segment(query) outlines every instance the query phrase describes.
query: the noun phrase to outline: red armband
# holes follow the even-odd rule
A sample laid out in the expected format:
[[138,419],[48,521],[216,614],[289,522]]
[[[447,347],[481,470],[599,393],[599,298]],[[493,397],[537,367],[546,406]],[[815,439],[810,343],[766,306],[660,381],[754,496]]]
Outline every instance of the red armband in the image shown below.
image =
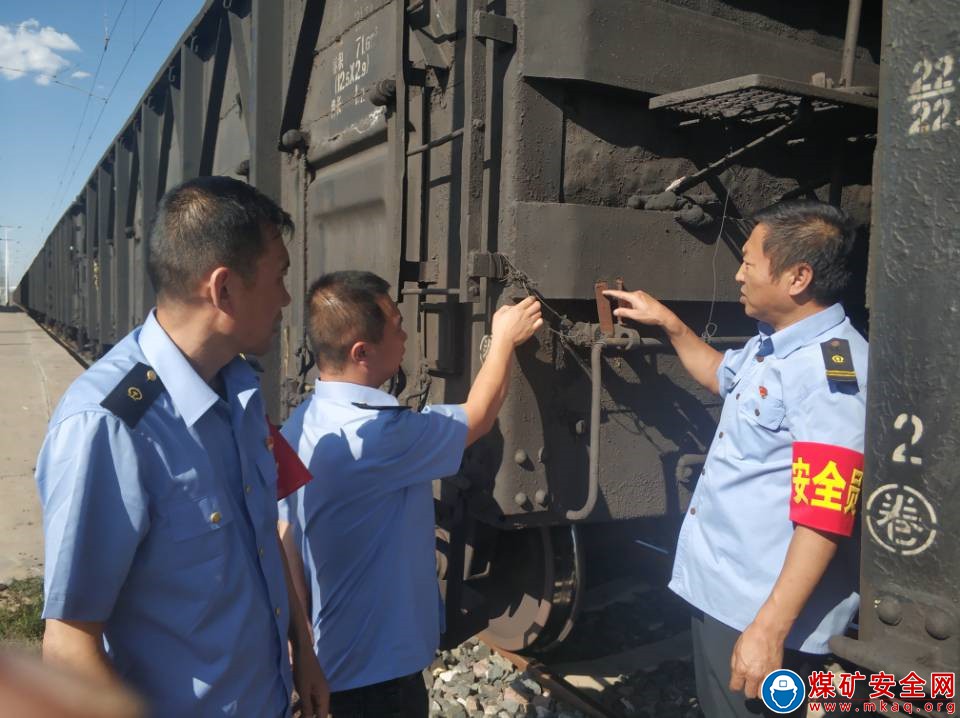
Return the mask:
[[846,536],[852,535],[855,521],[863,474],[864,459],[863,454],[844,447],[810,442],[794,442],[793,447],[792,480],[792,490],[789,513],[791,521],[812,528]]
[[268,445],[274,456],[277,469],[277,501],[282,500],[309,482],[312,478],[310,473],[297,454],[278,429],[267,419],[269,430]]

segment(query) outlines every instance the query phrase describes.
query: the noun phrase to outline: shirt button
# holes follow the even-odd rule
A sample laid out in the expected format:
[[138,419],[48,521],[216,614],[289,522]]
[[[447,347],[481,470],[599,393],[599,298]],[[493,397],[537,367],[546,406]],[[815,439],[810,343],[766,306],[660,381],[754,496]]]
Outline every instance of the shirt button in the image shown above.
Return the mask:
[[264,555],[264,550],[262,547],[258,547],[258,556],[263,557]]
[[249,494],[251,491],[252,490],[250,485],[248,484],[246,484],[244,488],[245,492]]
[[695,507],[691,507],[689,510],[689,512],[691,515],[695,515],[696,513],[696,509]]
[[278,607],[276,607],[274,611],[276,616],[279,617],[281,614],[281,609]]
[[209,519],[211,523],[215,524],[219,524],[222,518],[220,511],[215,511],[209,515]]
[[736,400],[739,400],[740,396],[740,393],[737,393],[735,397]]
[[724,432],[722,431],[720,431],[718,436],[720,437],[718,438],[723,438],[724,434]]
[[760,411],[759,409],[755,409],[754,414],[755,412],[755,416],[759,417],[760,415]]
[[757,355],[756,360],[759,362],[763,362],[765,357]]

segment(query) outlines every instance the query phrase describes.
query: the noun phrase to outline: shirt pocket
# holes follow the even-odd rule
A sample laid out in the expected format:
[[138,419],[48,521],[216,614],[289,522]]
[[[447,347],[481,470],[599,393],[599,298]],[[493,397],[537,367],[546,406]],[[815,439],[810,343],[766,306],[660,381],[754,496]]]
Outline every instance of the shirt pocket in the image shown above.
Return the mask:
[[785,409],[782,399],[771,393],[764,397],[758,392],[756,396],[751,396],[739,402],[739,411],[741,418],[751,425],[755,425],[770,431],[778,431],[782,426],[785,416]]
[[231,525],[234,519],[232,508],[228,502],[215,495],[210,495],[194,500],[173,501],[165,506],[163,512],[162,532],[158,531],[154,564],[156,569],[162,572],[185,570],[194,567],[223,561],[229,548],[228,534],[232,531]]
[[232,512],[228,504],[215,496],[207,496],[194,501],[178,502],[168,508],[169,531],[172,541],[179,543],[199,537],[205,537],[224,530],[233,520]]

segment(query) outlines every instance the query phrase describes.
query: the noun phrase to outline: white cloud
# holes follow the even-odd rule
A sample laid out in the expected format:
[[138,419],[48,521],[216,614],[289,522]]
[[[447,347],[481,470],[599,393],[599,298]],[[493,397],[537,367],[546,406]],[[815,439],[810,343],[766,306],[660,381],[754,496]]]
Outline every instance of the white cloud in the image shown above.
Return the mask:
[[41,26],[37,20],[31,19],[14,26],[0,25],[0,76],[12,81],[25,76],[33,77],[36,84],[49,85],[52,77],[69,66],[70,62],[59,53],[81,51],[69,34],[59,32],[49,26]]
[[71,74],[71,79],[84,79],[90,77],[91,73],[85,71],[79,70],[81,71],[76,71]]

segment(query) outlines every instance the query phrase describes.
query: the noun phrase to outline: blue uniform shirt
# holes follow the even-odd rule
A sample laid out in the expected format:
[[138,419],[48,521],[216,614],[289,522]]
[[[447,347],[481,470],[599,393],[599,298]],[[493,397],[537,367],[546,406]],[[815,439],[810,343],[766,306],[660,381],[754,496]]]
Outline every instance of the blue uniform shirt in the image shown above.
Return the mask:
[[[151,314],[143,326],[126,337],[68,388],[53,416],[37,465],[37,481],[43,509],[45,540],[45,618],[104,622],[107,651],[119,675],[145,698],[154,716],[286,716],[292,687],[287,650],[288,600],[276,533],[276,468],[266,443],[267,429],[257,376],[246,362],[237,358],[222,370],[226,401],[201,379]],[[99,404],[139,361],[152,367],[165,387],[133,428]]]
[[[719,388],[724,400],[720,421],[679,536],[670,588],[694,606],[732,628],[742,631],[750,624],[769,595],[783,565],[794,527],[790,519],[792,443],[798,441],[818,442],[863,452],[868,344],[850,324],[841,305],[837,304],[771,335],[754,337],[740,350],[726,352],[718,371]],[[840,538],[839,549],[785,641],[786,647],[813,653],[827,653],[829,636],[843,633],[858,605],[859,541],[856,531],[851,539]],[[844,391],[827,380],[820,343],[835,338],[848,340],[857,379],[857,389]]]
[[417,672],[433,661],[441,629],[441,605],[436,574],[432,480],[457,473],[465,446],[467,430],[465,411],[459,406],[432,406],[421,412],[357,407],[354,402],[372,407],[398,405],[395,396],[357,384],[319,381],[314,394],[293,413],[281,430],[315,479],[281,502],[281,519],[292,523],[300,545],[312,607],[312,621],[317,654],[333,692],[369,685]]

